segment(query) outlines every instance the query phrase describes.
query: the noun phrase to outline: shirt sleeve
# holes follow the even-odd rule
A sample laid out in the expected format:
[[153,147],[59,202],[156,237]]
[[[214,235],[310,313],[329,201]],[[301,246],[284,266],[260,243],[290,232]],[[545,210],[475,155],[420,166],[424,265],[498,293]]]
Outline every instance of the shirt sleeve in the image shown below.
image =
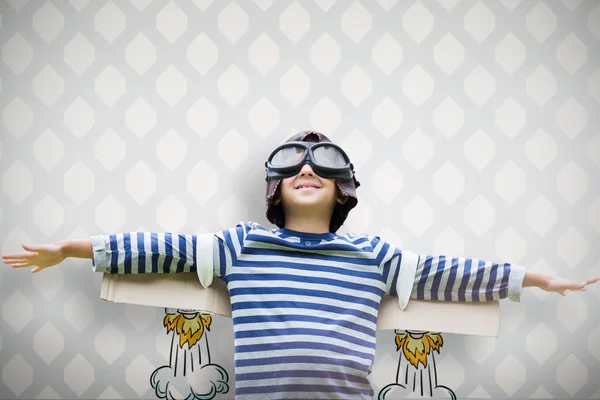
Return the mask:
[[[93,271],[110,274],[169,273],[192,272],[198,272],[196,256],[199,236],[190,234],[143,232],[127,232],[111,234],[92,236],[93,257],[92,261]],[[213,261],[212,270],[214,275],[224,280],[230,267],[234,264],[242,249],[245,237],[254,223],[239,222],[235,227],[223,230],[215,233],[213,243]]]
[[525,268],[519,265],[508,263],[498,263],[472,258],[423,255],[419,255],[411,296],[411,299],[469,302],[495,301],[506,298],[516,302],[520,302],[523,281],[525,274]]
[[223,230],[215,234],[214,253],[214,275],[227,282],[227,276],[231,267],[235,264],[243,248],[245,239],[251,229],[255,227],[255,222],[239,222],[235,227]]
[[94,272],[114,274],[165,273],[196,272],[196,255],[197,236],[188,234],[145,232],[127,232],[92,236],[93,257],[92,262]]
[[376,255],[381,261],[380,267],[383,280],[386,286],[386,294],[397,297],[401,309],[405,308],[410,299],[467,302],[473,302],[494,301],[506,298],[512,301],[520,302],[523,282],[525,275],[525,268],[517,264],[505,263],[497,263],[473,258],[424,255],[401,249],[377,237],[371,241]]

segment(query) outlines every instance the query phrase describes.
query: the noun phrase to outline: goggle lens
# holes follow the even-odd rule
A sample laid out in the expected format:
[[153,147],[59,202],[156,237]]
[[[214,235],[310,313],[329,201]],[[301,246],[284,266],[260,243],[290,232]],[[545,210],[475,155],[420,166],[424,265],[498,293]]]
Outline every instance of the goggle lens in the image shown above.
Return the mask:
[[317,164],[328,167],[346,167],[347,163],[342,153],[335,148],[330,146],[323,146],[315,149],[314,154],[315,160]]
[[282,149],[281,149],[274,154],[271,163],[274,167],[287,167],[292,166],[298,164],[304,155],[305,149],[300,147],[287,147]]
[[[347,163],[342,153],[334,147],[330,146],[322,146],[315,148],[313,153],[317,164],[326,167],[346,167]],[[306,149],[298,146],[290,146],[281,149],[276,152],[271,159],[271,163],[273,167],[289,167],[297,165],[303,157]]]

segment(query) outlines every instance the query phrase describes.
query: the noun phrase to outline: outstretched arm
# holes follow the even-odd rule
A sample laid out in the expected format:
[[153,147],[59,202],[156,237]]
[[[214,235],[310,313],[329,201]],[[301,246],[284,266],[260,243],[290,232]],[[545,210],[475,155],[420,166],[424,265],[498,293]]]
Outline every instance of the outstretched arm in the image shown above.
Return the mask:
[[520,266],[507,263],[493,263],[474,258],[420,255],[416,270],[415,278],[411,295],[412,299],[470,302],[494,301],[509,297],[512,301],[519,301],[525,274],[525,269]]
[[519,302],[523,287],[537,287],[546,291],[559,293],[564,296],[566,290],[576,291],[585,290],[587,285],[597,282],[599,278],[588,280],[570,280],[527,271],[522,266],[508,263],[495,263],[477,259],[458,257],[434,256],[419,256],[411,298],[416,299],[451,301],[494,301],[506,298]]
[[[93,236],[88,239],[68,239],[53,244],[31,245],[22,245],[26,252],[3,255],[3,262],[16,268],[34,267],[31,272],[36,273],[44,269],[61,263],[68,257],[92,259],[93,271],[112,274],[196,272],[202,284],[212,281],[212,275],[225,280],[228,271],[241,251],[246,235],[257,224],[240,222],[235,227],[204,235],[193,235],[169,233],[139,232],[121,233]],[[211,262],[204,257],[205,246],[212,246],[212,267],[207,270]],[[198,264],[204,267],[198,269]]]
[[92,259],[94,271],[113,274],[192,272],[196,272],[195,255],[197,236],[193,235],[166,233],[138,232],[132,232],[93,236],[88,239],[74,239],[64,240],[53,244],[31,245],[22,245],[27,252],[3,255],[3,262],[17,268],[23,268],[33,266],[32,272],[36,273],[46,268],[59,264],[69,257]]

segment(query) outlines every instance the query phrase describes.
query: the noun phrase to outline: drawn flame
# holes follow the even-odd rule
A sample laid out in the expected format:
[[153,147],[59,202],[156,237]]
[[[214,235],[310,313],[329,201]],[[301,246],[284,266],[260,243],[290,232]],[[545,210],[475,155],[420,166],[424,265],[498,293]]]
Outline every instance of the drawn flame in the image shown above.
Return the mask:
[[420,362],[424,367],[427,367],[427,357],[430,353],[432,349],[439,353],[439,349],[443,344],[443,337],[439,334],[424,333],[421,337],[416,338],[405,332],[400,334],[396,334],[395,340],[397,347],[397,352],[401,348],[403,349],[403,353],[406,358],[413,366],[417,367]]
[[167,328],[167,333],[168,333],[175,329],[179,337],[179,344],[182,349],[185,343],[187,342],[190,348],[196,344],[202,337],[205,331],[205,330],[210,331],[210,326],[212,322],[212,317],[208,314],[204,314],[198,313],[194,318],[188,318],[179,313],[166,315],[163,321],[163,326]]

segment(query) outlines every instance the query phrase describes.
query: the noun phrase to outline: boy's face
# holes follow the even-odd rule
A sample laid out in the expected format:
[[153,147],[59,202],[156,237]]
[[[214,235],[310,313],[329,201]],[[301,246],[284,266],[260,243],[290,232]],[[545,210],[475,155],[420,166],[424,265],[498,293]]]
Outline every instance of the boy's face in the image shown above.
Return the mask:
[[330,214],[333,210],[337,202],[344,204],[347,198],[338,193],[337,186],[334,179],[323,178],[317,175],[313,170],[310,165],[305,164],[297,175],[282,179],[280,186],[280,198],[276,199],[274,204],[279,204],[282,200],[284,211],[286,213],[291,211],[295,213],[310,209],[316,212],[326,212]]

